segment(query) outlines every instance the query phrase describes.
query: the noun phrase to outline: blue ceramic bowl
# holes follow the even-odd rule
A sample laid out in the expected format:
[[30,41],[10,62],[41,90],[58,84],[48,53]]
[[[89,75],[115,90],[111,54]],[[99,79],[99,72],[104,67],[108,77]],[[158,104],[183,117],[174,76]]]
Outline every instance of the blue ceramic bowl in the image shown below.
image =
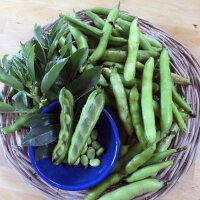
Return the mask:
[[[41,178],[49,184],[56,187],[60,189],[66,190],[77,191],[87,189],[92,187],[96,185],[108,176],[111,171],[114,167],[118,157],[120,145],[119,135],[118,134],[118,130],[114,121],[110,114],[104,109],[97,123],[96,127],[99,133],[98,140],[103,147],[105,148],[105,152],[103,154],[100,158],[101,162],[101,165],[97,167],[91,167],[85,168],[81,166],[69,166],[62,164],[57,166],[53,165],[50,158],[43,159],[38,161],[35,160],[35,152],[37,147],[29,147],[28,150],[31,162],[33,167]],[[60,105],[58,101],[51,104],[44,109],[40,114],[51,113],[56,113],[60,112]]]

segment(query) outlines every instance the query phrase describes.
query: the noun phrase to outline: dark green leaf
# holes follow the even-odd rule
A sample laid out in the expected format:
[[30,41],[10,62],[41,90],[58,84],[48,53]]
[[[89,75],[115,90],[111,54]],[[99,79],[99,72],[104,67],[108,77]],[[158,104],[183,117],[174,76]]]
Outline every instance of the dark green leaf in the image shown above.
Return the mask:
[[63,25],[55,37],[53,41],[50,45],[48,52],[48,57],[47,55],[48,59],[49,60],[50,60],[52,56],[55,51],[56,48],[58,44],[59,39],[62,37],[67,28],[67,27],[66,23],[65,25]]
[[34,37],[43,48],[47,48],[47,42],[44,37],[42,27],[37,25],[37,23],[34,28]]
[[67,77],[68,81],[69,81],[74,79],[79,69],[86,61],[88,57],[88,48],[81,48],[83,49],[79,49],[74,53],[72,55],[69,59],[67,63],[66,74],[69,76]]
[[40,83],[44,75],[44,70],[41,63],[36,61],[35,64],[36,79],[38,83]]
[[46,95],[48,102],[49,103],[53,102],[58,99],[58,95],[51,89],[47,91]]
[[85,71],[76,79],[72,81],[69,85],[69,89],[72,93],[73,94],[75,99],[77,99],[81,97],[82,96],[87,93],[95,87],[99,81],[101,73],[102,67],[98,66],[97,67],[89,69]]
[[31,77],[33,83],[35,80],[35,69],[34,64],[35,54],[34,50],[35,52],[35,45],[32,44],[32,42],[27,42],[22,49],[22,53],[25,59],[25,62],[29,72],[30,77]]
[[49,144],[56,140],[59,134],[60,126],[60,124],[54,124],[52,125],[44,126],[36,128],[31,129],[29,133],[22,139],[22,146],[41,146]]
[[14,107],[13,107],[9,104],[2,102],[0,102],[0,113],[13,113],[15,111]]
[[4,55],[2,59],[2,64],[1,62],[2,66],[2,67],[6,73],[8,73],[11,67],[11,61],[7,59],[8,55]]
[[2,92],[0,92],[0,101],[3,102],[4,102],[4,96]]
[[45,51],[42,46],[38,41],[35,41],[35,55],[36,57],[41,63],[46,64],[46,56]]
[[0,70],[0,82],[1,82],[20,91],[21,91],[25,88],[24,87],[18,79],[13,76],[10,75],[6,73],[1,69]]
[[14,100],[14,104],[13,104],[16,110],[20,111],[29,110],[28,107],[28,103],[26,94],[23,93],[25,92],[21,92],[21,91],[17,93],[11,98]]
[[48,145],[37,147],[35,154],[35,159],[36,161],[50,157],[51,157],[53,150],[56,144],[54,141],[53,143],[52,143]]
[[44,78],[42,80],[41,87],[41,91],[44,93],[46,93],[51,87],[54,83],[58,77],[59,74],[64,67],[68,59],[69,58],[66,58],[58,60],[56,64],[51,68],[49,72],[45,74]]
[[52,124],[59,123],[59,119],[60,115],[58,113],[56,114],[36,114],[34,115],[25,122],[24,126],[31,127],[35,127],[44,126]]
[[68,43],[61,48],[59,52],[61,55],[61,57],[65,57],[66,56],[67,57],[71,55],[72,47],[72,42],[70,43]]

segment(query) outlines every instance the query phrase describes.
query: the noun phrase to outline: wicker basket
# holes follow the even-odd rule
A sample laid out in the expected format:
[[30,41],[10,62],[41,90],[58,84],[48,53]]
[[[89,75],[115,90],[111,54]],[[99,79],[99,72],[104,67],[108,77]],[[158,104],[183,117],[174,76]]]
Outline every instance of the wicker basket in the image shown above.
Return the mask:
[[[180,92],[190,104],[197,115],[196,118],[189,119],[187,125],[189,132],[188,134],[178,133],[173,142],[172,147],[179,148],[187,145],[188,147],[186,151],[173,155],[170,159],[174,160],[174,165],[172,167],[168,168],[158,175],[159,179],[170,181],[170,184],[155,193],[149,193],[140,197],[136,198],[141,200],[148,199],[157,199],[164,195],[172,189],[180,178],[190,167],[194,160],[200,137],[199,130],[200,132],[200,104],[199,100],[200,88],[200,66],[188,50],[182,45],[166,33],[155,27],[150,23],[142,19],[139,19],[139,24],[140,28],[143,32],[152,36],[164,44],[169,50],[171,61],[171,66],[175,72],[189,78],[191,82],[191,85],[187,87],[180,87]],[[21,175],[23,178],[35,187],[39,189],[43,194],[51,199],[62,200],[75,200],[83,199],[87,191],[74,192],[61,190],[53,187],[41,180],[32,167],[29,158],[26,147],[25,149],[20,148],[21,138],[25,135],[27,130],[24,129],[19,132],[5,136],[1,132],[0,137],[2,142],[5,155],[8,160]],[[1,127],[13,123],[16,116],[12,115],[2,114],[0,118]],[[84,21],[90,23],[90,21],[83,15],[83,11],[79,11],[78,16]],[[50,29],[55,22],[44,27],[44,31]],[[5,98],[7,96],[7,89],[5,86],[4,91]]]

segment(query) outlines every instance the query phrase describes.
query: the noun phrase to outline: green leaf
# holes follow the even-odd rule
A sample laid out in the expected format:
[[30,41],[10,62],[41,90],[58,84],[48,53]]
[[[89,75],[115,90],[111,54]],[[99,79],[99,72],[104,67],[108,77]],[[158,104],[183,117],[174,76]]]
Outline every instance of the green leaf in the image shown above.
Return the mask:
[[86,61],[88,57],[88,52],[89,54],[88,48],[81,48],[83,49],[79,49],[74,53],[72,55],[69,59],[67,63],[67,67],[66,69],[68,77],[67,78],[69,81],[74,79],[79,69]]
[[3,102],[4,102],[4,96],[2,92],[0,90],[0,101]]
[[45,51],[40,43],[36,40],[35,43],[35,55],[36,57],[41,63],[46,64],[46,55]]
[[0,102],[0,113],[13,113],[15,110],[16,109],[9,104],[2,102]]
[[48,102],[49,103],[53,102],[58,99],[58,94],[57,96],[56,92],[51,89],[47,91],[46,95]]
[[42,93],[46,93],[51,87],[54,83],[58,77],[59,74],[64,67],[67,62],[68,58],[66,58],[58,60],[56,64],[50,69],[48,73],[47,72],[42,80],[41,87],[41,89]]
[[32,42],[27,42],[24,46],[22,50],[22,53],[25,59],[26,65],[27,67],[32,80],[33,83],[35,80],[35,70],[34,66],[35,52],[34,53],[35,49],[35,45],[32,44]]
[[72,81],[69,85],[69,89],[72,93],[73,94],[75,99],[77,100],[78,99],[82,96],[90,91],[96,86],[99,81],[101,73],[102,67],[98,66],[93,68],[92,68],[85,71],[76,79]]
[[29,110],[28,107],[28,103],[26,94],[23,94],[25,93],[21,91],[17,93],[11,98],[14,100],[14,104],[13,104],[14,106],[17,111],[22,111],[26,110],[25,111]]
[[60,115],[58,114],[36,114],[34,115],[25,122],[24,126],[31,127],[35,127],[44,126],[52,124],[59,123],[59,119]]
[[62,47],[59,51],[59,52],[61,55],[61,57],[65,57],[66,56],[67,57],[71,55],[72,47],[72,42],[70,43],[68,43]]
[[4,55],[2,59],[2,64],[1,62],[3,70],[7,73],[8,73],[11,67],[11,61],[7,59],[8,55]]
[[24,90],[24,86],[22,84],[18,79],[13,76],[10,75],[6,73],[1,69],[0,70],[0,82],[1,82],[20,91]]
[[67,28],[67,26],[68,25],[64,24],[59,31],[55,37],[53,41],[50,45],[48,52],[48,57],[47,55],[48,59],[49,60],[50,60],[52,56],[55,51],[56,48],[58,44],[58,40],[62,37]]
[[44,126],[36,128],[31,129],[29,133],[23,138],[21,143],[23,147],[24,146],[41,146],[49,144],[56,140],[58,137],[60,129],[60,124],[54,124],[52,125]]
[[51,157],[53,150],[56,144],[55,142],[52,143],[48,145],[42,146],[37,147],[35,154],[35,159],[36,161],[50,157]]
[[47,48],[47,41],[45,40],[42,27],[37,25],[38,24],[35,24],[34,31],[34,37],[43,48]]

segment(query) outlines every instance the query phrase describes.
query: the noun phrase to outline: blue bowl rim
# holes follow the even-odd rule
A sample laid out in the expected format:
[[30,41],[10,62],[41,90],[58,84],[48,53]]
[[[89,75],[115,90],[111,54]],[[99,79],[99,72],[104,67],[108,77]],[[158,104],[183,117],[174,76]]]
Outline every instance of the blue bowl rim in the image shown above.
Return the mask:
[[[31,146],[28,147],[28,152],[31,162],[32,165],[34,169],[37,173],[46,183],[50,184],[50,185],[63,190],[76,191],[78,191],[88,189],[96,185],[107,177],[116,164],[119,153],[120,145],[120,141],[119,136],[118,129],[114,120],[110,114],[106,109],[103,109],[103,111],[106,115],[110,123],[112,128],[114,131],[113,132],[116,139],[115,141],[116,145],[116,150],[113,158],[111,163],[110,164],[103,173],[92,181],[89,182],[80,186],[81,185],[76,186],[64,185],[58,183],[51,180],[42,173],[38,168],[35,160],[33,151],[33,147]],[[41,114],[43,114],[47,113],[47,111],[55,106],[60,102],[57,101],[55,101],[49,105],[42,110]]]

